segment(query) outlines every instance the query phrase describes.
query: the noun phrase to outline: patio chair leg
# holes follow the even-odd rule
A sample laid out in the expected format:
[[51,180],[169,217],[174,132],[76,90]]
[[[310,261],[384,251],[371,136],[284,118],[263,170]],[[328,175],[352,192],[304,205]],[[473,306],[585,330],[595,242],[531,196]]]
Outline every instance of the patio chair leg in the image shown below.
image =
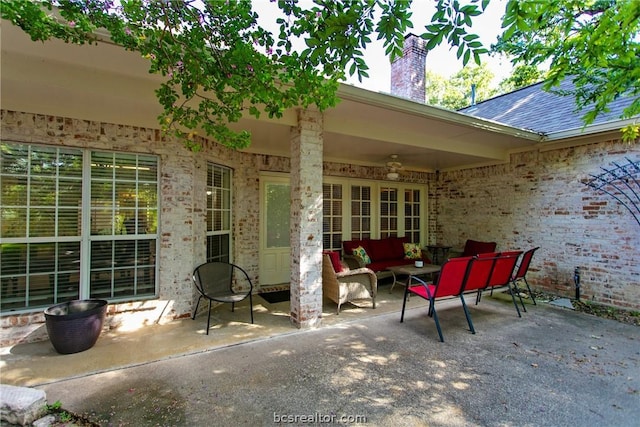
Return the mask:
[[249,294],[250,308],[250,312],[251,324],[255,323],[254,322],[253,312],[252,299],[252,295],[250,292]]
[[235,304],[236,303],[232,302],[231,305],[232,310],[230,311],[234,312],[235,310]]
[[535,298],[529,285],[525,277],[523,277],[522,280],[524,280],[526,286],[529,293],[529,295],[534,305],[537,305]]
[[439,337],[441,342],[444,342],[443,336],[439,322],[439,320],[434,306],[432,312],[433,310],[433,317],[435,322]]
[[196,306],[193,312],[192,319],[193,320],[195,320],[195,315],[196,317],[197,310],[199,306],[199,303],[202,297],[202,295],[200,295],[197,302]]
[[512,283],[513,285],[513,289],[515,293],[518,297],[520,301],[520,303],[522,307],[524,312],[528,311],[527,310],[521,295],[521,291],[519,287],[517,285],[517,281],[513,281]]
[[401,314],[401,317],[400,322],[402,323],[404,319],[404,315],[405,311],[407,296],[408,292],[405,290],[403,302]]
[[461,293],[460,297],[465,314],[471,333],[474,334],[476,333],[472,322],[471,317],[465,302],[463,295]]
[[509,292],[512,298],[513,303],[519,317],[522,317],[518,306],[516,301],[515,296],[513,291],[509,285],[507,285],[509,289]]
[[209,333],[210,324],[211,308],[211,300],[209,300],[208,313],[207,326],[206,335],[210,334]]

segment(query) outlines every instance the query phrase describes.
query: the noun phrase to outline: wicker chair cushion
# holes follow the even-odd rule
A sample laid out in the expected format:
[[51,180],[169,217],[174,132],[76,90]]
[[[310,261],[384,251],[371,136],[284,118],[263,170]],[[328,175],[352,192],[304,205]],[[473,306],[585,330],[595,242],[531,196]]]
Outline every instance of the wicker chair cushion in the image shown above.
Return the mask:
[[342,272],[344,269],[340,259],[340,254],[336,251],[323,251],[323,253],[328,255],[330,259],[332,265],[335,272],[338,273]]

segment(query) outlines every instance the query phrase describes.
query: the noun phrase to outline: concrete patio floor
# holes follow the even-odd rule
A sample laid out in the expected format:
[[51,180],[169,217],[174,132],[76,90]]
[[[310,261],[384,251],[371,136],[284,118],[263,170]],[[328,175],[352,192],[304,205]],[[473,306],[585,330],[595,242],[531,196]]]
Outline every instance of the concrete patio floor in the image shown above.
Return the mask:
[[[187,318],[162,325],[154,325],[127,331],[119,330],[103,332],[94,347],[84,352],[65,355],[58,354],[49,341],[16,345],[0,349],[0,363],[2,383],[20,386],[36,386],[71,378],[201,352],[246,342],[302,332],[291,323],[289,316],[289,301],[271,304],[257,294],[253,299],[254,325],[249,322],[248,299],[236,305],[235,312],[231,312],[229,303],[212,308],[210,334],[206,335],[207,309],[200,311],[194,320]],[[340,314],[336,315],[336,304],[328,300],[324,302],[322,323],[324,327],[391,312],[400,313],[404,287],[398,286],[389,294],[390,285],[381,285],[376,301],[377,305],[375,310],[371,308],[371,301],[365,300],[343,304]],[[419,298],[411,298],[407,307],[425,306],[425,301]],[[200,304],[206,308],[206,301]]]
[[287,315],[288,303],[268,304],[259,297],[255,298],[256,322],[250,326],[246,310],[214,309],[210,334],[205,336],[206,315],[125,334],[104,334],[92,349],[73,355],[58,355],[48,342],[15,346],[2,352],[2,383],[30,386],[45,390],[48,402],[60,401],[64,408],[88,417],[101,425],[139,426],[166,425],[234,425],[315,424],[366,423],[370,425],[489,426],[567,426],[584,425],[619,426],[636,425],[640,415],[640,328],[540,303],[518,319],[510,299],[484,297],[479,306],[469,305],[477,333],[470,334],[459,301],[444,301],[437,305],[446,343],[439,343],[434,321],[426,316],[426,304],[413,297],[403,324],[399,322],[402,290],[397,287],[391,295],[381,287],[378,308],[347,306],[335,317],[335,305],[327,301],[323,326],[313,330],[299,330],[291,326]]

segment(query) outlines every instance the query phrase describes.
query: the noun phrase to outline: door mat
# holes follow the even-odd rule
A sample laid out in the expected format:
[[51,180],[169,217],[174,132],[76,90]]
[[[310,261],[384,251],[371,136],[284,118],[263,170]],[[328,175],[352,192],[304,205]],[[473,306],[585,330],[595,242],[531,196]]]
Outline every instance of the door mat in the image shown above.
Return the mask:
[[268,302],[272,304],[287,301],[289,301],[290,297],[290,290],[284,290],[282,291],[271,292],[265,293],[260,293],[259,295]]

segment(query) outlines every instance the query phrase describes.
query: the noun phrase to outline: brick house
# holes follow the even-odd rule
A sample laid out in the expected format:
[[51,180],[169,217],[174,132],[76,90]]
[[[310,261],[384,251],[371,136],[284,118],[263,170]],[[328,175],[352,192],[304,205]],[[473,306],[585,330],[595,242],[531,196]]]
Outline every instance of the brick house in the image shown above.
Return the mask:
[[[159,77],[148,74],[144,59],[107,42],[94,46],[73,46],[60,42],[34,43],[17,28],[5,24],[2,31],[1,190],[0,253],[2,345],[45,339],[42,308],[62,300],[93,297],[109,299],[111,326],[132,322],[143,326],[189,316],[196,300],[190,277],[195,266],[209,259],[231,260],[247,269],[257,288],[291,285],[291,322],[297,327],[313,327],[322,321],[321,250],[340,249],[342,239],[408,234],[420,244],[444,242],[460,248],[467,238],[497,241],[499,250],[539,247],[529,277],[533,287],[571,296],[574,267],[582,267],[582,297],[617,306],[640,309],[640,228],[632,215],[615,201],[580,182],[616,161],[640,161],[640,148],[620,142],[620,121],[601,119],[588,129],[561,128],[545,136],[533,126],[497,117],[511,101],[500,101],[503,109],[477,105],[475,111],[451,112],[409,99],[414,85],[424,83],[424,57],[419,44],[409,37],[405,57],[392,70],[394,96],[343,85],[338,91],[342,102],[331,111],[291,110],[280,120],[242,119],[237,125],[252,132],[251,147],[237,152],[202,137],[202,151],[195,153],[160,132],[156,119],[159,109],[154,93]],[[397,180],[389,180],[387,163],[393,154],[404,164]],[[536,114],[545,118],[554,106],[543,104]]]

